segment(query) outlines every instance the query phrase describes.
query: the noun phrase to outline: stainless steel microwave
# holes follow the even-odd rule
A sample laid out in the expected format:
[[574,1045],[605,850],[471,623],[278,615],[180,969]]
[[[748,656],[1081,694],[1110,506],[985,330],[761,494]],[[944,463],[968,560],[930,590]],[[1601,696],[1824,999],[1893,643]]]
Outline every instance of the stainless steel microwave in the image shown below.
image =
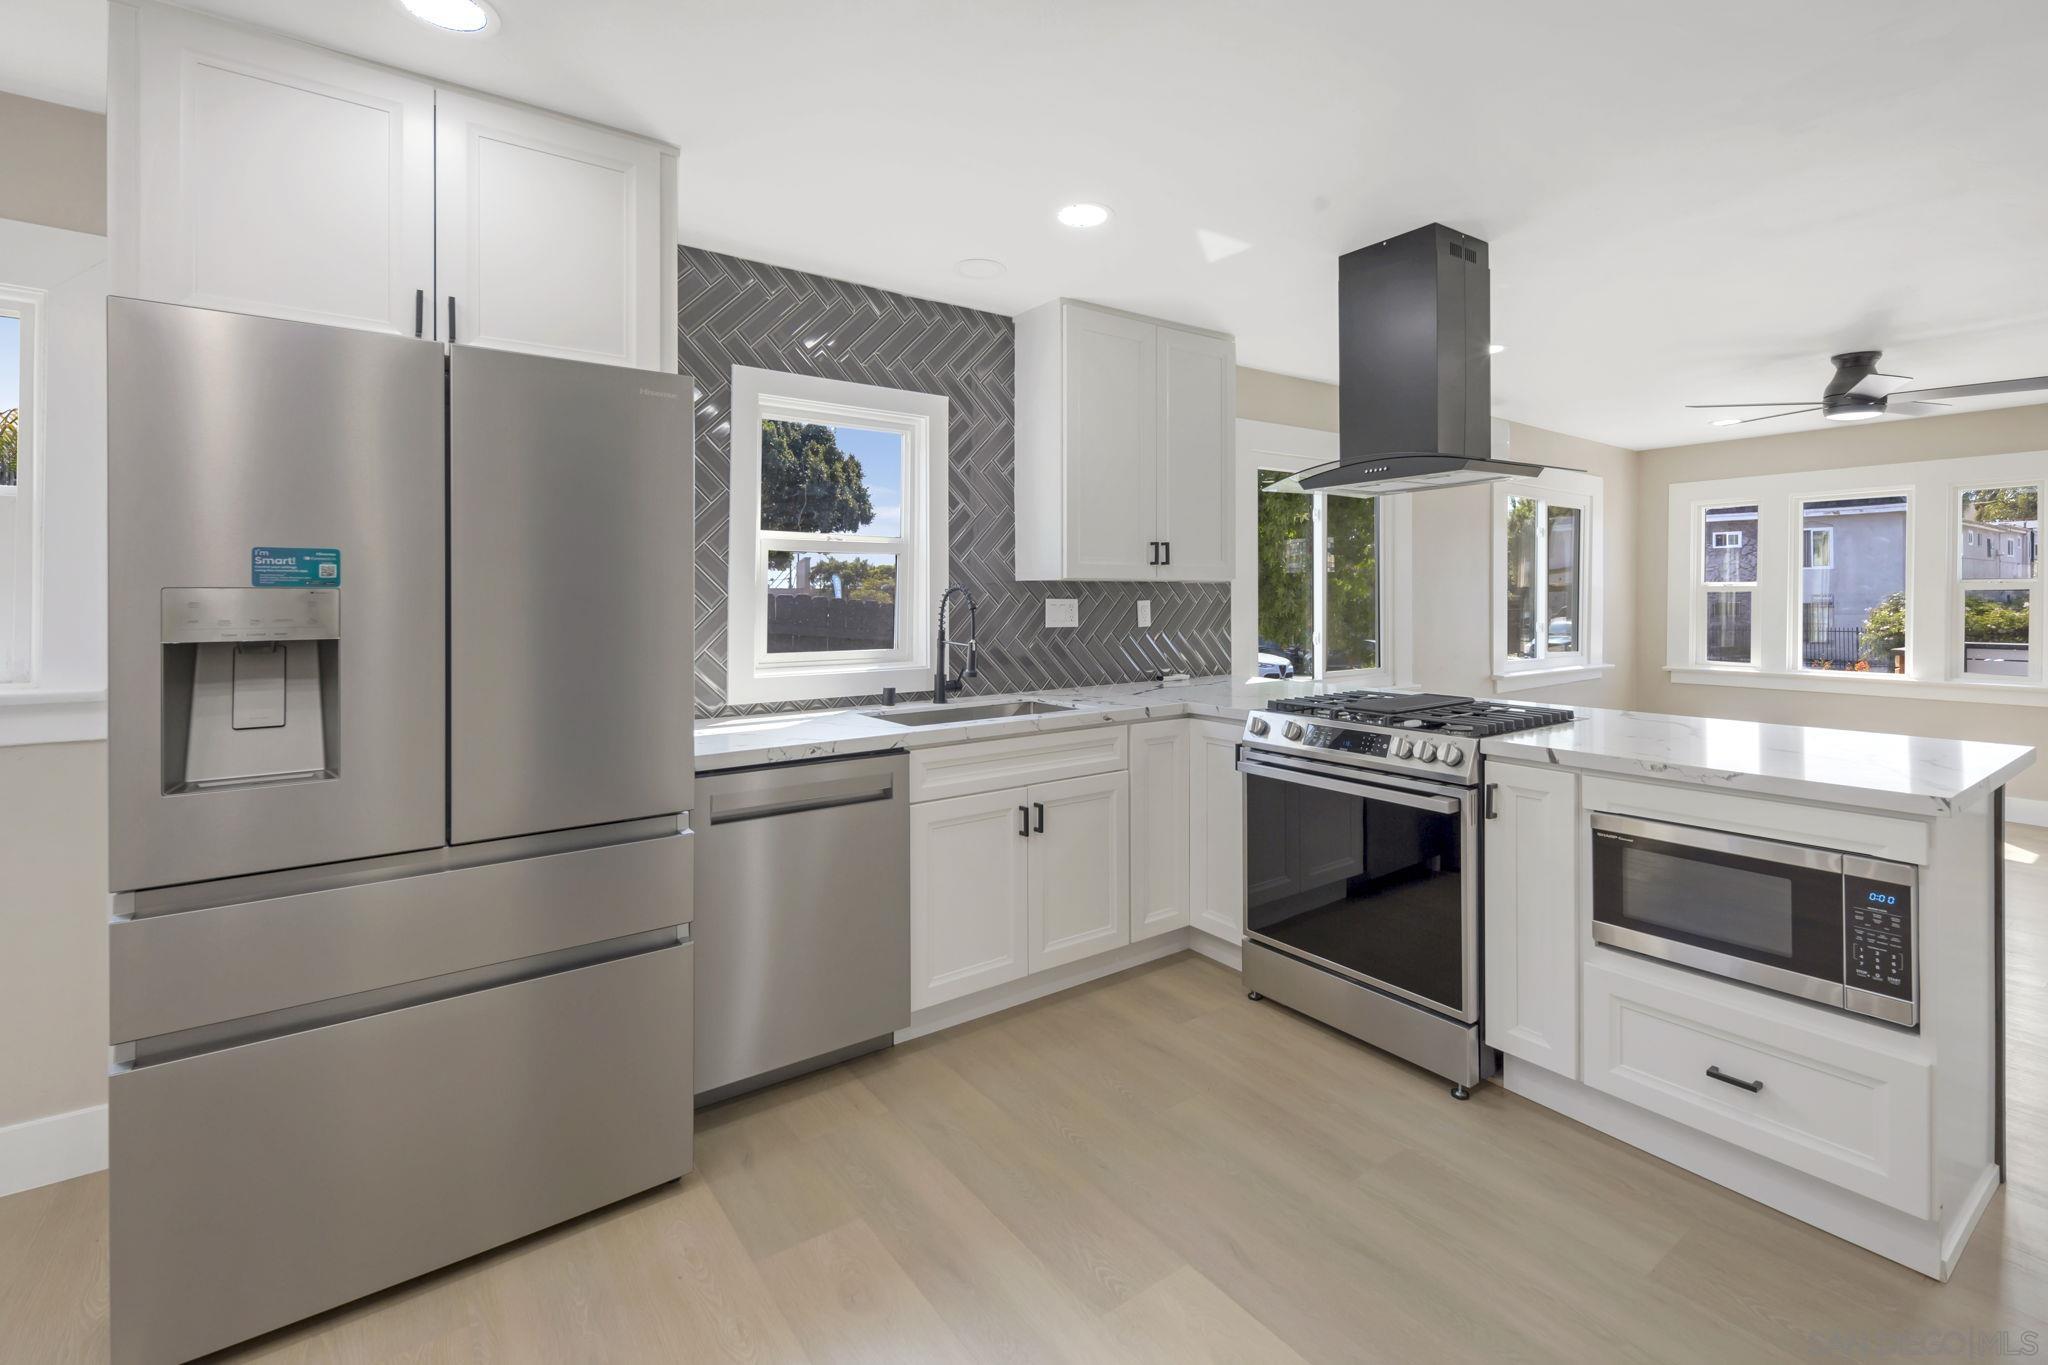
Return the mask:
[[1595,812],[1592,821],[1593,933],[1596,941],[1858,1014],[1910,1027],[1918,1027],[1917,869],[1910,865],[1774,840]]

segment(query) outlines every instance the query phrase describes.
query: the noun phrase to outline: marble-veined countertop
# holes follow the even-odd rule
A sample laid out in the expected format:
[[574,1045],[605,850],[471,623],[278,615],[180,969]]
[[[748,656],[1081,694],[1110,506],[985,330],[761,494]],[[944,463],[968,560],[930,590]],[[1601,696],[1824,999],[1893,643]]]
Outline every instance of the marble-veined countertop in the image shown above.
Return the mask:
[[[1942,815],[2032,766],[2034,749],[2015,745],[1577,707],[1573,723],[1486,739],[1480,749],[1493,757],[1630,777],[1924,816]],[[1066,712],[910,726],[891,724],[886,715],[938,711],[933,703],[729,717],[698,722],[695,765],[699,772],[1062,730],[1082,726],[1192,716],[1239,722],[1273,698],[1353,690],[1345,685],[1297,680],[1244,681],[1211,677],[1178,684],[1147,682],[958,699],[945,705],[957,708],[1030,697],[1074,708]]]

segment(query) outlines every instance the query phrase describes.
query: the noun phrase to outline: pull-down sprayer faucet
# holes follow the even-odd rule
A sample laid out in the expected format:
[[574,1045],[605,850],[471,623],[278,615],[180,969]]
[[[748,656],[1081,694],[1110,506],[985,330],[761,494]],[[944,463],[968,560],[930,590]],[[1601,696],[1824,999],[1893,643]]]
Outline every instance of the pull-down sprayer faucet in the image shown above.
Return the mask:
[[[961,689],[964,679],[977,677],[976,652],[977,615],[973,593],[964,587],[952,586],[942,596],[938,611],[934,701],[940,703],[946,702],[949,693]],[[964,642],[948,642],[949,602],[955,593],[965,598],[970,614],[970,638]],[[964,646],[968,652],[967,664],[961,679],[949,680],[948,675],[950,649]]]

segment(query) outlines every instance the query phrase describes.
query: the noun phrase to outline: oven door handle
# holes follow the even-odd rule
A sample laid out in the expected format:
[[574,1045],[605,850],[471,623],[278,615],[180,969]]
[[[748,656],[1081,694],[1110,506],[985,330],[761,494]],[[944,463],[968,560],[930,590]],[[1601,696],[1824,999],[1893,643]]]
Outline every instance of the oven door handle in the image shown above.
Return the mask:
[[1440,814],[1458,814],[1463,804],[1455,798],[1419,794],[1366,782],[1338,779],[1305,772],[1298,769],[1275,766],[1240,757],[1236,766],[1241,774],[1266,778],[1318,788],[1334,792]]

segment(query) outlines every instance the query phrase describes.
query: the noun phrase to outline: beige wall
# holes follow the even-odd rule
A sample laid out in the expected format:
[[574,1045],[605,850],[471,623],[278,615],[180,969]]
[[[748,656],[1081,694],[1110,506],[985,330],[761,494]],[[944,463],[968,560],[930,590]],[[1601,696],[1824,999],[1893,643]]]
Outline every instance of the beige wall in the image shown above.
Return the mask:
[[[1689,481],[2031,451],[2048,451],[2048,404],[1906,420],[1861,424],[1642,452],[1635,519],[1640,537],[1635,704],[1641,710],[1912,734],[2018,742],[2048,748],[2048,707],[1862,696],[1835,691],[1813,692],[1672,684],[1666,673],[1668,506],[1670,485]],[[2048,767],[2037,767],[2014,781],[2012,795],[2048,800]]]
[[1262,421],[1334,432],[1338,430],[1338,389],[1332,385],[1271,372],[1239,367],[1236,372],[1237,418]]
[[[1492,486],[1480,485],[1410,495],[1413,551],[1412,564],[1414,683],[1431,690],[1480,696],[1494,695]],[[1595,680],[1516,691],[1509,696],[1518,701],[1622,708],[1629,706],[1636,647],[1637,461],[1630,451],[1521,424],[1510,424],[1510,457],[1551,467],[1583,470],[1601,477],[1601,562],[1603,653],[1611,668]]]
[[105,116],[0,91],[0,217],[98,235],[106,233],[106,131]]
[[0,868],[5,872],[5,891],[0,896],[0,1040],[0,1130],[25,1120],[98,1105],[105,1101],[108,1035],[105,744],[96,742],[0,748]]

